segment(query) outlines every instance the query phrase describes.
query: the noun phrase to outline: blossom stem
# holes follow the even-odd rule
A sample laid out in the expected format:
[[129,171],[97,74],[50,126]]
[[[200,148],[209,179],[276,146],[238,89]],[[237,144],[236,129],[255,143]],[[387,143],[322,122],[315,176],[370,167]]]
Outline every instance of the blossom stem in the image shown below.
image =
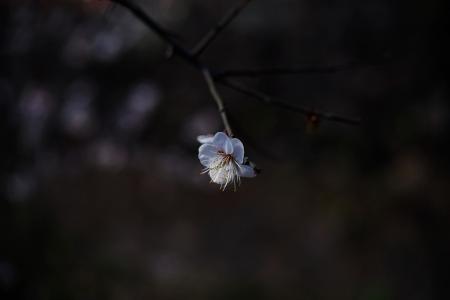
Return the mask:
[[228,136],[233,137],[233,133],[229,122],[223,101],[218,92],[213,78],[208,68],[202,68],[202,73],[208,86],[210,92],[217,105],[219,113],[220,113],[226,132]]

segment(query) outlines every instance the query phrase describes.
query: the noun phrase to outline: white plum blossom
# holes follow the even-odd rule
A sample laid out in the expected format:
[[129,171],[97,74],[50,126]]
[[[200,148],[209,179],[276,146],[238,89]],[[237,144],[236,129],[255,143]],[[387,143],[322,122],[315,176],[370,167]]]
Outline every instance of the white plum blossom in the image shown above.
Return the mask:
[[223,132],[219,132],[214,135],[204,135],[197,137],[198,141],[202,144],[199,148],[199,152],[198,157],[202,165],[205,167],[202,173],[208,173],[211,178],[211,182],[221,185],[221,189],[224,190],[231,182],[236,190],[236,183],[240,185],[240,177],[255,177],[256,175],[254,168],[248,165],[244,164],[244,147],[242,143],[239,139],[230,137]]

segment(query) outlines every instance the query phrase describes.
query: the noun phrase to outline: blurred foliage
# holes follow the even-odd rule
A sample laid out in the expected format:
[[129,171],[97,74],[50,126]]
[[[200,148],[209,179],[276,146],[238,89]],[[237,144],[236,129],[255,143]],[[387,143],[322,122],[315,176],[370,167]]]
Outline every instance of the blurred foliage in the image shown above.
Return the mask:
[[[259,177],[244,182],[237,192],[221,192],[200,173],[195,136],[220,130],[220,120],[201,77],[177,59],[164,59],[165,45],[121,7],[101,1],[0,1],[0,92],[1,178],[0,219],[0,299],[411,299],[445,299],[450,295],[448,282],[449,254],[448,232],[449,220],[449,105],[447,25],[449,8],[447,1],[332,1],[254,0],[204,55],[204,60],[218,69],[279,66],[330,65],[356,60],[366,65],[330,74],[267,77],[245,80],[249,85],[309,107],[362,117],[363,125],[355,127],[323,122],[311,129],[303,116],[262,105],[232,91],[221,89],[237,135],[245,142],[247,152],[263,171]],[[230,7],[230,1],[172,0],[150,0],[139,2],[182,43],[191,47]]]

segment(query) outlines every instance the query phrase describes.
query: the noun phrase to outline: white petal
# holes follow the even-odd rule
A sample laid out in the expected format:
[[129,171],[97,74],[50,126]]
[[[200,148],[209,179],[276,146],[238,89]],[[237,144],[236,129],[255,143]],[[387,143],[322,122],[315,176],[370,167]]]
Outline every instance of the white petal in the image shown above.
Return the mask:
[[251,166],[245,165],[239,165],[239,175],[242,177],[254,177],[256,176],[256,172],[255,171]]
[[244,147],[242,143],[239,139],[235,138],[231,139],[231,140],[233,147],[233,156],[238,163],[241,164],[243,163],[244,155]]
[[234,149],[233,148],[233,144],[232,144],[230,139],[229,139],[225,142],[223,150],[227,154],[233,154]]
[[198,157],[202,165],[206,167],[209,167],[212,162],[216,159],[218,150],[217,147],[211,144],[202,144],[199,148],[199,152]]
[[225,152],[225,154],[232,154],[233,152],[233,146],[230,139],[226,134],[222,132],[217,132],[219,133],[216,133],[213,139],[213,144],[215,145],[221,150]]
[[210,134],[206,135],[200,135],[197,137],[197,141],[200,143],[204,144],[205,143],[212,143],[214,138],[214,136]]

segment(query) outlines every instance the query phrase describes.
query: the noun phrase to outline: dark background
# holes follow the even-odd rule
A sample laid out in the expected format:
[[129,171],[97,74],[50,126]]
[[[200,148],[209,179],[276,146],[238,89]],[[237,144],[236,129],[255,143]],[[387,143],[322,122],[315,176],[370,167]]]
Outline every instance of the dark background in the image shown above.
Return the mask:
[[[221,87],[236,135],[244,141],[247,154],[263,171],[256,179],[244,180],[237,192],[220,190],[203,175],[197,157],[196,135],[222,130],[216,107],[199,73],[176,58],[164,59],[165,45],[123,8],[103,2],[69,1],[0,1],[0,196],[0,299],[447,299],[449,295],[449,140],[449,53],[447,28],[449,8],[446,0],[417,1],[359,0],[334,1],[254,0],[205,53],[204,61],[216,69],[281,66],[326,66],[358,61],[358,65],[339,72],[266,77],[244,80],[251,86],[308,107],[363,118],[360,127],[322,121],[315,133],[307,133],[304,116],[259,103]],[[190,47],[237,1],[176,0],[150,0],[139,2],[159,22],[172,31],[183,45]]]

